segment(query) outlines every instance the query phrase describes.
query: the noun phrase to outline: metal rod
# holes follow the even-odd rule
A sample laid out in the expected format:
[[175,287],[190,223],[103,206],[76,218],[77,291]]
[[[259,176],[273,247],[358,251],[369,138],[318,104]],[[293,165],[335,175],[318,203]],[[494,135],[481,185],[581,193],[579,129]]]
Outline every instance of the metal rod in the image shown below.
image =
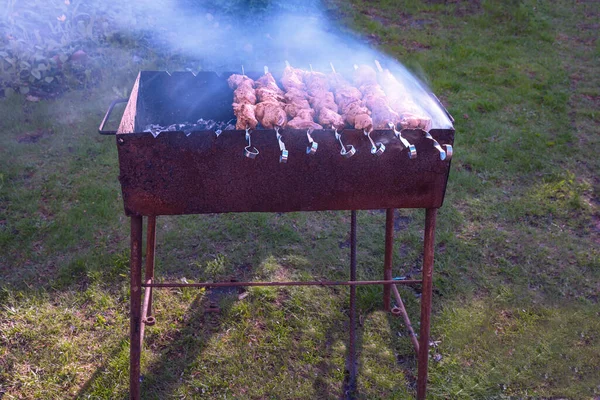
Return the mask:
[[437,209],[433,208],[428,208],[426,212],[424,242],[423,283],[421,301],[420,334],[419,339],[420,349],[418,357],[417,400],[424,400],[426,396],[428,365],[429,338],[430,328],[430,319],[432,300],[432,281],[434,254],[435,228]]
[[[141,318],[140,345],[140,349],[143,349],[143,343],[145,331],[146,320],[149,314],[150,306],[150,302],[152,287],[146,286],[145,288],[144,299],[142,309]],[[145,283],[151,283],[153,279],[148,279]]]
[[141,350],[140,343],[141,311],[141,276],[142,254],[142,236],[143,228],[141,216],[131,216],[131,223],[130,285],[130,400],[140,400],[140,362]]
[[[144,282],[147,282],[149,279],[154,280],[155,253],[156,243],[156,216],[147,216],[147,230],[146,253],[146,258],[145,273]],[[152,310],[152,289],[149,293],[149,298],[148,315],[153,315]]]
[[[357,372],[356,353],[356,286],[352,285],[350,288],[350,309],[349,322],[350,326],[349,355],[348,368],[349,378],[347,391],[348,395],[348,398],[353,398],[356,390],[356,376]],[[355,210],[351,210],[351,231],[350,236],[351,246],[350,269],[350,281],[356,281],[356,255],[357,251],[356,247],[357,243],[356,235],[357,227],[357,214]]]
[[[394,233],[394,209],[391,208],[386,210],[385,246],[384,269],[384,280],[392,280],[393,247]],[[389,311],[391,310],[391,295],[390,293],[392,285],[387,283],[383,288],[383,302],[384,310]]]
[[406,310],[398,290],[396,286],[392,284],[392,291],[396,300],[397,304],[397,308],[398,308],[404,320],[405,324],[410,336],[411,341],[414,347],[417,354],[419,354],[419,343]]
[[296,281],[274,282],[212,282],[190,283],[153,283],[149,284],[145,283],[142,284],[143,287],[166,288],[172,288],[195,287],[199,288],[208,287],[225,287],[256,286],[357,286],[395,284],[403,284],[407,285],[416,284],[421,284],[423,280],[403,280],[399,281],[395,280],[375,280],[373,281]]

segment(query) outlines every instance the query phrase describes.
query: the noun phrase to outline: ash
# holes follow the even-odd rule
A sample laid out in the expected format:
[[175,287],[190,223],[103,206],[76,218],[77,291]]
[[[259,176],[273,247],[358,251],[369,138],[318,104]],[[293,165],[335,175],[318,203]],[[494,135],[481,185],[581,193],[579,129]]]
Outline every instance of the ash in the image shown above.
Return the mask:
[[156,124],[148,124],[142,132],[150,132],[156,138],[161,132],[170,131],[183,131],[188,137],[192,132],[199,131],[210,131],[235,130],[235,118],[225,122],[220,121],[206,120],[201,118],[194,123],[187,122],[174,124],[168,126],[164,126]]

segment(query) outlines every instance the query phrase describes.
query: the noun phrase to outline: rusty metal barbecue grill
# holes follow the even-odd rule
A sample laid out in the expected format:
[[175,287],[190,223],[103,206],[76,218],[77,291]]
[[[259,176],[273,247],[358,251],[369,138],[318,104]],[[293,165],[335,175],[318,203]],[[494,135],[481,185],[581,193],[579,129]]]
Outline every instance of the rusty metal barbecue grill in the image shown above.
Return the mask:
[[[243,131],[239,130],[185,132],[181,131],[160,132],[157,136],[143,129],[150,124],[165,126],[200,119],[229,122],[234,117],[231,105],[233,94],[226,81],[229,75],[203,71],[197,74],[144,71],[138,75],[129,99],[113,101],[100,127],[101,134],[116,134],[122,190],[126,215],[131,218],[131,237],[130,382],[130,399],[140,399],[140,357],[145,325],[152,325],[155,321],[152,311],[153,288],[190,286],[197,287],[303,285],[346,285],[350,287],[350,342],[347,369],[349,378],[348,391],[353,393],[356,376],[355,341],[356,322],[355,307],[356,286],[384,284],[384,309],[404,318],[418,357],[417,398],[424,399],[426,390],[436,211],[443,203],[449,171],[454,129],[433,129],[427,134],[420,130],[374,130],[367,136],[360,130],[348,129],[338,132],[326,129],[309,132],[291,129]],[[285,212],[351,209],[351,260],[349,281],[255,282],[158,283],[154,276],[156,216],[235,212]],[[426,208],[423,272],[422,280],[392,280],[394,208]],[[386,237],[383,279],[376,281],[356,281],[356,210],[386,209]],[[397,289],[396,284],[422,285],[420,333],[417,340]],[[117,131],[105,131],[104,127],[114,106],[117,102],[128,102]],[[145,260],[145,274],[142,279],[142,249],[143,217],[147,218],[147,250]],[[385,145],[385,152],[379,156],[371,152],[374,143]],[[259,150],[254,158],[243,156],[247,146]],[[287,151],[287,162],[282,164],[283,149]],[[277,139],[279,134],[285,145],[282,149]],[[391,307],[392,293],[398,305]],[[246,73],[250,78],[261,75]],[[352,146],[355,152],[348,157]]]

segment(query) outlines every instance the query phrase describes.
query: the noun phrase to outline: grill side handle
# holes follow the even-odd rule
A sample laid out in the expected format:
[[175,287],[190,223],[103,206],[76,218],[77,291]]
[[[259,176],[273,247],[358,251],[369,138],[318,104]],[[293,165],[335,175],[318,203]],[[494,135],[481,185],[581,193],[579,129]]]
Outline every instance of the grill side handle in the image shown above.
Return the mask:
[[104,130],[104,128],[109,119],[112,112],[116,104],[122,103],[126,103],[129,99],[120,98],[122,99],[117,99],[111,102],[111,103],[98,129],[98,133],[102,135],[115,135],[117,131],[115,130]]

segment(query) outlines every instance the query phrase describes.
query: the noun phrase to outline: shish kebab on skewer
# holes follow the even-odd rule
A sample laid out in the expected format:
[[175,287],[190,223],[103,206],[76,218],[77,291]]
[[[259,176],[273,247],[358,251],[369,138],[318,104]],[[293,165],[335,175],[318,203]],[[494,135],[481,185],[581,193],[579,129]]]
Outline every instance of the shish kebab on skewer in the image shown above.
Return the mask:
[[309,102],[310,97],[303,79],[304,71],[291,67],[287,61],[281,79],[282,85],[286,91],[285,95],[286,105],[286,113],[291,119],[288,123],[288,127],[296,129],[307,129],[311,130],[318,129],[323,129],[323,127],[314,121],[315,111],[311,106]]
[[335,101],[333,91],[332,93],[328,77],[323,73],[313,71],[311,66],[311,71],[304,73],[303,78],[308,90],[309,98],[310,103],[317,114],[318,123],[327,128],[342,129],[345,127],[344,119],[338,112],[338,106]]
[[282,136],[279,132],[279,128],[285,127],[288,122],[285,110],[284,92],[278,86],[274,78],[265,65],[264,70],[264,75],[256,81],[256,90],[259,103],[257,106],[257,117],[263,127],[275,130],[276,136],[281,152],[280,163],[285,163],[288,159],[288,153],[282,140]]
[[383,69],[378,61],[374,60],[379,72],[378,77],[386,95],[390,106],[400,117],[400,129],[421,129],[428,132],[432,126],[432,121],[422,107],[415,103],[413,97],[403,84],[391,73],[389,69]]
[[[377,60],[375,62],[380,72],[380,79],[386,91],[389,95],[389,101],[393,109],[398,112],[400,119],[399,123],[402,129],[420,129],[425,133],[425,137],[433,142],[434,147],[440,154],[440,160],[450,159],[453,154],[453,149],[451,145],[444,145],[445,149],[433,138],[429,132],[432,126],[432,120],[423,109],[415,103],[412,97],[403,84],[398,81],[388,69],[384,71]],[[394,131],[403,142],[405,141],[400,133],[396,131],[394,123]],[[411,148],[411,155],[413,150]]]
[[234,90],[234,100],[232,106],[237,120],[236,125],[236,129],[244,130],[251,129],[255,129],[258,123],[255,113],[256,103],[257,98],[254,87],[254,81],[246,76],[245,75],[233,74],[227,80],[229,87]]
[[[314,130],[329,127],[342,130],[346,124],[362,130],[368,135],[374,129],[386,129],[390,127],[404,129],[421,129],[427,132],[431,127],[431,120],[422,108],[417,105],[407,93],[406,88],[387,70],[383,70],[377,61],[379,80],[386,89],[377,83],[377,72],[369,66],[355,66],[354,80],[360,89],[350,84],[332,68],[333,73],[327,76],[319,72],[309,71],[293,68],[287,63],[282,79],[285,92],[278,87],[275,80],[265,67],[265,74],[255,82],[244,75],[232,75],[228,80],[229,85],[234,91],[234,100],[233,107],[237,118],[236,129],[255,129],[258,123],[269,130],[285,127]],[[444,150],[431,137],[439,151],[444,160]],[[399,134],[400,140],[415,153],[414,146],[407,144]],[[412,159],[417,154],[411,154]]]
[[339,74],[331,63],[332,71],[329,77],[331,86],[335,93],[335,99],[344,120],[348,125],[352,126],[356,129],[370,132],[373,128],[373,122],[370,115],[370,112],[362,100],[362,94],[360,90],[353,86]]
[[401,120],[399,115],[391,108],[385,93],[377,80],[377,74],[375,70],[369,66],[365,65],[355,66],[353,78],[355,84],[362,93],[364,102],[371,112],[374,129],[389,129],[389,123],[397,125]]
[[[371,111],[374,129],[386,129],[386,125],[391,123],[396,124],[400,117],[390,108],[382,88],[378,84],[376,78],[376,72],[371,68],[367,66],[363,66],[359,67],[355,64],[354,81],[363,95],[364,102]],[[363,131],[370,141],[372,146],[371,151],[372,154],[381,155],[385,150],[385,146],[382,142],[375,143],[370,135],[372,131]]]
[[285,106],[283,92],[278,86],[272,74],[265,68],[265,73],[262,77],[255,81],[257,98],[258,102],[256,109],[256,117],[263,127],[267,129],[272,129],[285,127],[287,123],[287,116],[285,110]]

